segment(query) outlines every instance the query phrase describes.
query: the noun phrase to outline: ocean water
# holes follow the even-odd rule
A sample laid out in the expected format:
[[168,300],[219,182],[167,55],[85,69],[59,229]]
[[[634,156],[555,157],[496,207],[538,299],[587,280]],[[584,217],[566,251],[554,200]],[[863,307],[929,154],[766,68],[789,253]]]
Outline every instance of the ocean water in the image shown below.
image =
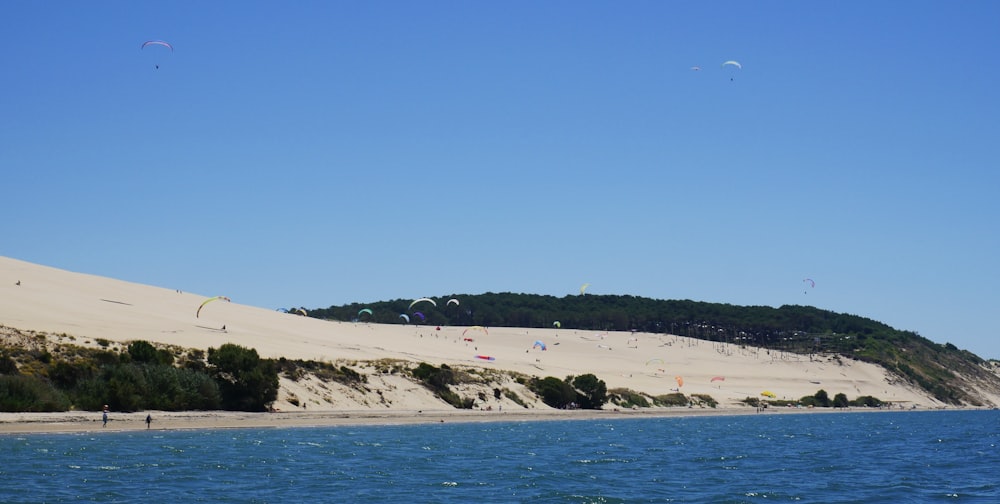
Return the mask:
[[946,411],[811,414],[499,423],[452,423],[404,426],[244,429],[200,431],[141,431],[122,433],[0,435],[0,503],[114,502],[183,503],[198,502],[276,503],[301,502],[525,502],[554,503],[680,502],[1000,502],[1000,411]]

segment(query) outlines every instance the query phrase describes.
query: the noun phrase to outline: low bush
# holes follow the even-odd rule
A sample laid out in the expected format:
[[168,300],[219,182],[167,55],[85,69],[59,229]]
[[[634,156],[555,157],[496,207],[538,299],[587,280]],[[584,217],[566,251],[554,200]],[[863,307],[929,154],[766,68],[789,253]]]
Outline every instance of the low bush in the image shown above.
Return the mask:
[[68,411],[70,407],[70,402],[63,393],[51,385],[48,381],[38,377],[22,376],[14,376],[2,375],[0,379],[0,411],[7,412],[51,412]]
[[663,395],[654,396],[654,405],[665,407],[688,406],[690,402],[686,396],[682,393],[677,392]]

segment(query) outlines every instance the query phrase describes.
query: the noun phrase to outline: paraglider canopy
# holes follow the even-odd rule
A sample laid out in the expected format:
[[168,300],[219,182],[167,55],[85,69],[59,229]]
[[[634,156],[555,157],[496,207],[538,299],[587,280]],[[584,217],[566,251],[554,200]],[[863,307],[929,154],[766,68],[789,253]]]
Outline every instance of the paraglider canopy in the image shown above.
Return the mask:
[[412,309],[414,305],[415,305],[421,302],[428,302],[432,304],[432,305],[436,307],[436,303],[433,299],[427,298],[419,298],[421,299],[417,299],[410,303],[408,309]]
[[218,300],[224,300],[228,302],[231,302],[230,298],[223,296],[217,296],[209,298],[202,303],[198,308],[196,312],[196,318],[200,318],[200,312],[205,305],[211,302]]
[[471,326],[463,331],[462,335],[465,336],[466,333],[470,331],[480,331],[487,335],[488,335],[488,332],[486,328],[482,326]]
[[173,49],[172,45],[167,42],[160,40],[150,40],[143,42],[140,48],[144,49],[148,46],[152,45],[156,45],[163,46],[167,48],[173,53]]

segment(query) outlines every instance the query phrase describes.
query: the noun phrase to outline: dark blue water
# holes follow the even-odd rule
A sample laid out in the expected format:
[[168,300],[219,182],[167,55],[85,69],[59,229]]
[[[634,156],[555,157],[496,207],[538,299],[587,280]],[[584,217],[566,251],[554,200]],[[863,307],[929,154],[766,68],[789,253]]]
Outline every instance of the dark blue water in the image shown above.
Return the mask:
[[654,502],[1000,502],[1000,412],[994,411],[774,415],[720,417],[363,427],[259,429],[0,436],[0,502],[246,502],[269,503],[308,502],[554,502],[583,503]]

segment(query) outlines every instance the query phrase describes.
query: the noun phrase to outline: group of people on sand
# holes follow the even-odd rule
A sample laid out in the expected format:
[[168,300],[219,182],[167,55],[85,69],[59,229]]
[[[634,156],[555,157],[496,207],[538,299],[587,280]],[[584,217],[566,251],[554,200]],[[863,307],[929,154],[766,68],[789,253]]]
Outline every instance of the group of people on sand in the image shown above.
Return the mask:
[[[102,418],[102,428],[106,428],[109,418],[109,406],[105,404],[103,407]],[[146,426],[147,424],[147,429],[150,429],[152,420],[151,414],[147,414],[145,420]]]

